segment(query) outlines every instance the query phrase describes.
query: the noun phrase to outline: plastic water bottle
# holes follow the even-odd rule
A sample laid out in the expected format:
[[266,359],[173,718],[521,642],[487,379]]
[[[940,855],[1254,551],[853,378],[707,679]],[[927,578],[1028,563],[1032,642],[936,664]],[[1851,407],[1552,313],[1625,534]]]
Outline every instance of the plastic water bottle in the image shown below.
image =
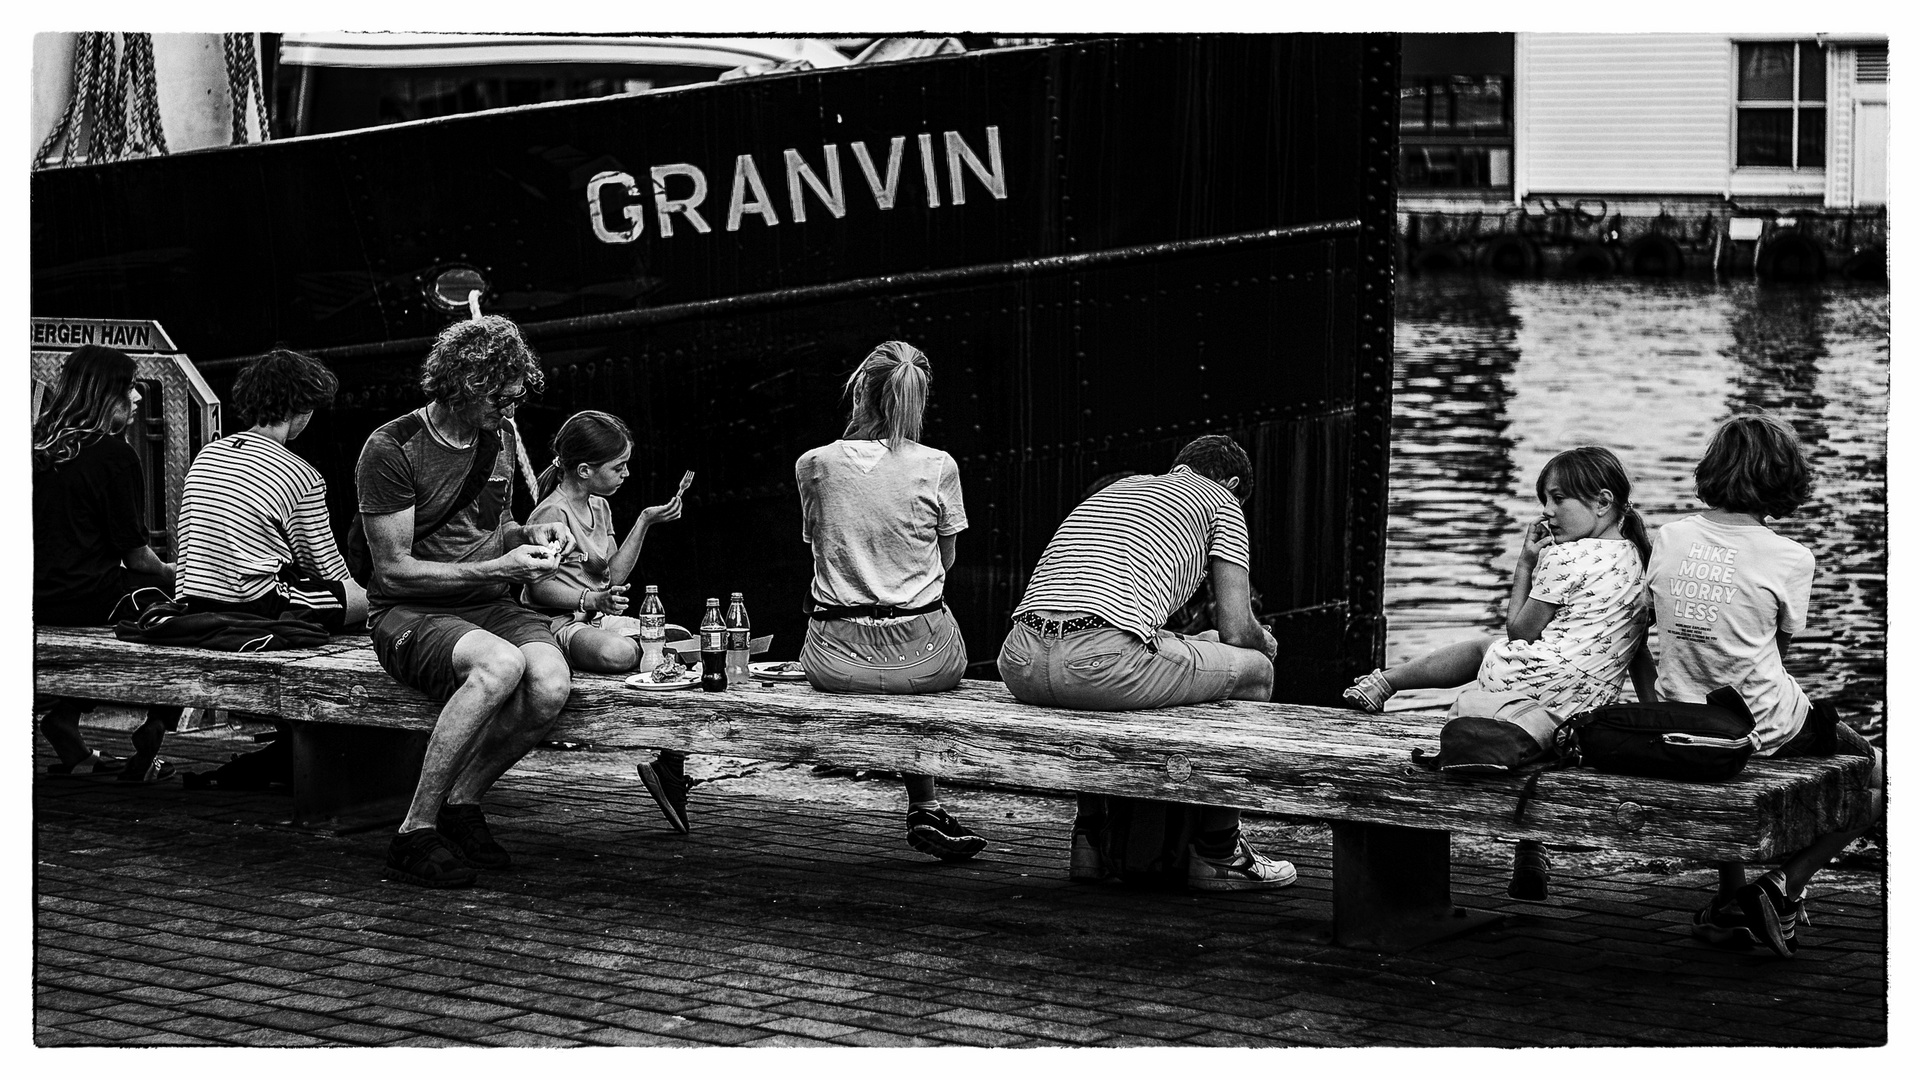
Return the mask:
[[750,677],[749,667],[750,647],[750,623],[741,592],[733,592],[725,615],[726,637],[725,669],[728,680],[744,686]]
[[659,597],[657,586],[650,585],[645,588],[645,594],[637,615],[639,626],[638,640],[641,651],[639,671],[651,671],[658,667],[664,658],[664,639],[666,618],[663,604]]
[[722,621],[719,599],[709,597],[699,629],[702,665],[701,684],[703,691],[725,691],[728,684],[725,662],[726,638],[726,628]]

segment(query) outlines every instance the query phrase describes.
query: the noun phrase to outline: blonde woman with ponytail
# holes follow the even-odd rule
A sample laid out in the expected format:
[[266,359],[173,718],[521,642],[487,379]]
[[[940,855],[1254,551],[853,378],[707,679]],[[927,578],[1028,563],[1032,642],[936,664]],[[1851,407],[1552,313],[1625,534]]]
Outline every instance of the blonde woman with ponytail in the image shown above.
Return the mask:
[[[809,596],[809,623],[800,658],[812,687],[828,692],[907,694],[941,692],[958,686],[967,664],[966,645],[943,599],[945,576],[955,560],[957,534],[968,527],[957,466],[951,455],[919,442],[931,377],[926,356],[902,340],[880,343],[857,367],[844,384],[852,413],[842,439],[802,454],[794,469],[803,515],[803,539],[812,546],[814,567]],[[932,776],[907,775],[907,841],[914,849],[950,862],[970,858],[987,843],[941,808]]]

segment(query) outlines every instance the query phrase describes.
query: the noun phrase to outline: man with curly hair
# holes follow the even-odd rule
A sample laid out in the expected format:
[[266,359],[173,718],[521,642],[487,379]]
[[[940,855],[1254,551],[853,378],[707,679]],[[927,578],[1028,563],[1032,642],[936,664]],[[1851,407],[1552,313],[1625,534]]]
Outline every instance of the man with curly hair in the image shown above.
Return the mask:
[[319,624],[333,634],[361,627],[369,611],[366,591],[352,577],[329,528],[325,482],[318,471],[287,447],[307,428],[315,410],[330,404],[339,382],[320,361],[279,348],[244,365],[233,385],[229,402],[249,429],[208,444],[195,458],[184,481],[179,517],[178,594],[190,611],[239,611],[271,618],[291,616]]
[[391,878],[435,888],[472,885],[478,870],[510,866],[512,856],[492,838],[479,801],[493,782],[539,742],[565,703],[571,686],[568,662],[548,628],[550,619],[515,602],[515,587],[551,576],[574,541],[562,522],[521,525],[512,519],[510,494],[516,451],[508,415],[544,381],[537,358],[514,323],[497,315],[454,323],[441,332],[421,368],[420,383],[430,403],[378,428],[367,440],[356,469],[358,508],[373,571],[368,586],[372,643],[382,667],[398,680],[445,703],[430,737],[420,779],[387,859]]

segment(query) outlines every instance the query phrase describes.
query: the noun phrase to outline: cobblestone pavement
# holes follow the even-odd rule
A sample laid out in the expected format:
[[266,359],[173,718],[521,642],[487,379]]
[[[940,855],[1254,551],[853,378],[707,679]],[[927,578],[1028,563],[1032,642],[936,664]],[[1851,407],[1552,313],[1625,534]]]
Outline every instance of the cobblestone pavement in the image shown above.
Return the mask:
[[[1686,936],[1686,917],[1713,885],[1706,867],[1606,867],[1580,854],[1561,855],[1551,903],[1508,902],[1497,845],[1455,850],[1455,900],[1511,915],[1504,926],[1391,956],[1330,945],[1330,851],[1323,828],[1250,819],[1256,844],[1299,865],[1298,885],[1272,894],[1198,895],[1070,885],[1064,872],[1071,801],[959,790],[946,800],[994,842],[972,863],[943,866],[906,848],[896,785],[819,780],[872,794],[810,801],[715,783],[694,790],[691,837],[670,832],[633,776],[631,756],[545,750],[532,755],[497,785],[488,811],[517,864],[468,890],[428,891],[380,880],[388,830],[321,836],[288,828],[286,795],[185,792],[177,781],[146,787],[49,778],[41,742],[35,778],[35,1041],[42,1046],[93,1045],[1281,1045],[1881,1045],[1887,1038],[1884,903],[1879,874],[1832,873],[1815,884],[1814,923],[1793,962],[1709,949]],[[167,754],[190,770],[247,747],[218,732],[172,736]],[[93,731],[96,746],[126,753],[124,734]]]

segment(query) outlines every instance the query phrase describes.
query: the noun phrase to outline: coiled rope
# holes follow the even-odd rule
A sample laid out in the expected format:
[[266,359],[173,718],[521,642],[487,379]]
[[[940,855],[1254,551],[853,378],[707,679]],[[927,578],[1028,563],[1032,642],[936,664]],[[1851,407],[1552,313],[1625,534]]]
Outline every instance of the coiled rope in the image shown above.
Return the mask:
[[250,95],[258,107],[260,142],[270,139],[270,114],[261,71],[258,62],[255,35],[248,32],[223,34],[224,55],[229,90],[231,131],[230,144],[244,144],[250,141],[248,134],[248,105]]
[[[55,148],[65,145],[60,164],[117,160],[133,154],[164,154],[168,153],[158,111],[151,35],[142,33],[82,32],[76,36],[72,90],[68,106],[35,155],[32,168],[44,168],[53,158]],[[85,154],[79,153],[81,128],[86,127]]]

